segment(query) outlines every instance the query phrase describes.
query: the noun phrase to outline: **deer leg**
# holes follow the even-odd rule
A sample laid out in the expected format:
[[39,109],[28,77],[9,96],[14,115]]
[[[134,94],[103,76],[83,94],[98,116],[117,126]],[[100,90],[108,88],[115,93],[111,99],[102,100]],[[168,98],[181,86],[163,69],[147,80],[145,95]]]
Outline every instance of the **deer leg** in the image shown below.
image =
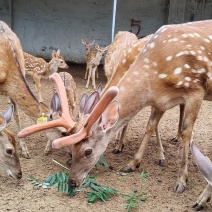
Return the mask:
[[50,153],[51,149],[52,141],[49,139],[48,139],[44,152],[45,155],[48,155]]
[[180,104],[180,116],[179,121],[178,132],[176,136],[177,137],[172,138],[171,141],[174,142],[178,142],[181,136],[182,126],[184,115],[185,105],[184,104]]
[[211,200],[212,190],[212,186],[209,184],[208,184],[202,193],[199,197],[196,202],[193,206],[193,208],[197,211],[202,210],[205,204]]
[[34,76],[33,78],[35,82],[35,86],[38,93],[39,99],[38,97],[39,101],[39,102],[43,102],[42,91],[41,78],[37,76]]
[[86,62],[86,68],[85,75],[84,79],[87,79],[88,72],[89,68],[89,66]]
[[160,136],[158,129],[158,125],[155,130],[156,135],[156,139],[158,148],[158,159],[159,157],[158,161],[158,165],[164,166],[163,165],[165,164],[165,160],[164,151]]
[[94,66],[92,69],[92,84],[94,89],[96,89],[96,86],[95,79],[97,66]]
[[98,71],[98,66],[96,69],[96,77],[98,80],[99,76]]
[[[27,148],[27,146],[24,139],[20,138],[19,139],[19,143],[21,148],[21,152],[23,157],[28,159],[29,157],[30,159],[30,155],[29,152]],[[14,108],[14,118],[16,122],[18,131],[21,131],[22,127],[21,126],[20,118],[19,117],[19,113],[16,103],[11,99],[12,104],[13,102]]]
[[183,144],[182,151],[182,159],[180,168],[178,174],[178,179],[175,188],[175,192],[180,193],[181,193],[185,190],[186,184],[188,177],[188,156],[190,148],[189,149],[189,144],[192,139],[192,137],[193,127],[199,111],[202,102],[203,96],[202,99],[198,98],[193,98],[196,96],[194,95],[193,94],[192,99],[188,99],[186,104],[185,107],[185,113],[182,125],[182,129],[181,136]]
[[124,138],[125,138],[128,125],[128,124],[124,126],[123,129],[119,130],[117,134],[116,135],[116,140],[117,144],[113,151],[112,152],[112,153],[117,154],[121,152],[122,152],[122,151],[124,147]]
[[91,76],[92,66],[89,66],[88,72],[88,76],[86,86],[87,89],[89,86]]
[[145,150],[146,147],[148,142],[153,134],[154,130],[155,131],[158,124],[161,118],[164,113],[163,111],[160,111],[152,107],[151,112],[151,114],[147,125],[145,134],[143,139],[138,150],[135,155],[133,160],[130,161],[127,166],[122,169],[122,171],[127,172],[131,172],[133,171],[139,166],[144,154]]

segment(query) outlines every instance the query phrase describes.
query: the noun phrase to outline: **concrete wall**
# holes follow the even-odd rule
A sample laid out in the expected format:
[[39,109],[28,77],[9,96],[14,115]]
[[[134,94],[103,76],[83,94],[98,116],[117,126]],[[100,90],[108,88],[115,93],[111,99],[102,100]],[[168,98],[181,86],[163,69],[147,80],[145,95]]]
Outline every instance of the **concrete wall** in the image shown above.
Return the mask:
[[[95,40],[101,46],[105,46],[111,43],[112,20],[113,6],[113,0],[53,0],[0,0],[0,19],[8,23],[20,39],[24,50],[34,55],[43,57],[47,59],[51,58],[51,50],[60,48],[62,54],[66,60],[73,62],[80,63],[84,63],[84,47],[81,42],[81,39],[88,40]],[[116,22],[115,29],[115,34],[119,31],[130,31],[137,33],[140,26],[140,30],[137,36],[140,37],[154,32],[162,25],[169,23],[180,23],[188,21],[207,19],[212,17],[212,12],[211,8],[212,4],[209,0],[149,0],[117,0]],[[131,27],[131,20],[134,19],[134,26]]]

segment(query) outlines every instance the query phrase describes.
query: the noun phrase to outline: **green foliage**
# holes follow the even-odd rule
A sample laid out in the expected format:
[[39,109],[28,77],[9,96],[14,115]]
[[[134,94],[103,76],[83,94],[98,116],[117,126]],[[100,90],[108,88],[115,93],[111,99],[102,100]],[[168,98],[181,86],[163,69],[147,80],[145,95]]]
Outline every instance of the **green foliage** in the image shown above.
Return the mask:
[[72,189],[68,186],[69,174],[65,173],[61,172],[63,173],[57,173],[50,176],[45,179],[45,183],[49,183],[51,187],[57,187],[58,191],[59,192],[63,192],[70,196],[74,196],[76,195],[76,191]]
[[132,194],[126,195],[125,193],[124,197],[125,195],[125,202],[126,202],[125,204],[127,211],[128,212],[132,210],[134,208],[138,207],[141,202],[145,201],[145,197],[144,199],[143,196],[145,194],[140,194],[136,195],[135,192],[130,193]]
[[87,193],[88,203],[95,203],[98,199],[105,202],[109,200],[109,196],[112,195],[114,195],[120,193],[116,190],[112,188],[99,185],[100,184],[97,184],[94,177],[88,177],[90,176],[86,177],[85,181],[82,185],[81,187],[91,187],[91,191],[90,189]]
[[44,188],[48,188],[48,187],[50,184],[46,182],[42,182],[44,183],[40,182],[40,180],[39,179],[31,175],[29,175],[27,179],[30,181],[31,181],[31,183],[35,186],[41,187]]
[[105,158],[104,155],[101,155],[98,162],[97,162],[95,166],[96,166],[96,167],[100,165],[106,167],[110,166],[107,164],[109,163],[107,163]]
[[148,178],[148,173],[143,170],[140,175],[140,178],[143,180],[147,180]]

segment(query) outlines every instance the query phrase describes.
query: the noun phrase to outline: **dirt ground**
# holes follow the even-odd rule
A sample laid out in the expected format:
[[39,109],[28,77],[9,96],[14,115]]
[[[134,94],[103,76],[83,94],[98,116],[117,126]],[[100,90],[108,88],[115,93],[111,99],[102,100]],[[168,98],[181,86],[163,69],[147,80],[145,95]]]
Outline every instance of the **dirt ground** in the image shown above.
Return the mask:
[[[126,176],[120,176],[118,172],[133,156],[136,151],[143,136],[150,112],[150,108],[143,109],[130,123],[123,152],[117,155],[111,153],[114,147],[112,141],[109,145],[105,153],[105,157],[108,164],[113,167],[113,170],[101,166],[92,169],[89,176],[95,176],[98,183],[105,186],[109,186],[122,192],[128,194],[134,191],[146,193],[145,200],[139,207],[132,211],[153,212],[188,212],[193,211],[192,206],[205,187],[206,182],[200,174],[191,155],[189,156],[190,160],[189,169],[189,178],[186,190],[183,194],[177,194],[173,192],[181,159],[181,144],[169,142],[171,138],[176,135],[179,115],[179,108],[177,107],[166,112],[160,123],[160,133],[165,150],[166,162],[165,166],[161,167],[156,164],[157,158],[156,138],[152,137],[148,145],[145,156],[142,161],[142,165],[136,172],[127,174]],[[42,181],[50,175],[59,172],[66,172],[66,170],[54,163],[52,158],[65,165],[69,157],[61,150],[54,150],[47,156],[44,155],[44,150],[46,143],[46,138],[44,133],[37,133],[26,138],[27,145],[31,155],[31,159],[26,159],[20,156],[23,173],[23,178],[20,186],[12,179],[4,177],[0,177],[0,211],[25,212],[46,211],[59,211],[68,212],[75,211],[80,212],[115,211],[122,212],[126,211],[124,204],[124,197],[119,195],[111,197],[110,200],[104,203],[99,201],[94,204],[87,204],[86,190],[83,190],[74,197],[69,197],[65,194],[57,192],[55,188],[44,189],[34,186],[27,179],[30,174],[37,177]],[[195,130],[194,139],[197,146],[201,149],[203,153],[210,157],[212,153],[211,130],[212,124],[211,120],[212,116],[210,109],[212,103],[204,101],[198,119],[195,125]],[[74,78],[77,84],[77,103],[84,92],[91,92],[93,88],[85,89],[86,82],[84,79],[85,66],[71,64],[68,70]],[[51,96],[52,82],[43,81],[45,84],[45,98],[47,102]],[[33,123],[21,110],[21,118],[23,127],[26,127]],[[106,80],[102,67],[99,67],[99,79],[97,79],[97,84],[101,83],[105,86]],[[1,96],[1,110],[5,109],[7,105],[7,98]],[[13,119],[8,128],[15,133],[17,133],[17,128]],[[140,177],[143,168],[148,174],[148,179],[143,181]],[[207,212],[212,211],[212,204],[208,203],[204,210]],[[31,89],[35,92],[34,85],[31,79],[27,78]],[[18,154],[20,155],[20,148],[18,144]],[[130,100],[127,104],[130,104]]]

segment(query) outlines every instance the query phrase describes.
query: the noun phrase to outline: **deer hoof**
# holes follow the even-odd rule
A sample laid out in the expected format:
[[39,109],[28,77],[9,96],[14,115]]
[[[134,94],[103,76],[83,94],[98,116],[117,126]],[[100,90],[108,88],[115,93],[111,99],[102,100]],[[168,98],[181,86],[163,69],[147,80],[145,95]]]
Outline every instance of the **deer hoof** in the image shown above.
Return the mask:
[[118,154],[122,152],[118,149],[115,149],[111,152],[114,154]]
[[179,142],[177,135],[176,137],[175,137],[170,140],[171,142],[175,142],[175,143]]
[[130,167],[127,165],[127,166],[121,169],[120,171],[126,173],[134,172],[134,170]]
[[203,206],[198,204],[199,203],[196,203],[191,207],[194,208],[195,211],[199,211],[203,209]]
[[27,159],[30,159],[31,157],[29,153],[30,152],[22,152],[22,156]]
[[175,192],[178,193],[183,193],[186,187],[186,186],[181,183],[177,183],[177,185],[175,187]]
[[117,150],[116,148],[111,152],[114,154],[118,154],[122,152],[124,148],[124,146],[123,144],[120,150],[119,147]]
[[163,166],[165,165],[165,159],[159,159],[157,162],[158,165]]

